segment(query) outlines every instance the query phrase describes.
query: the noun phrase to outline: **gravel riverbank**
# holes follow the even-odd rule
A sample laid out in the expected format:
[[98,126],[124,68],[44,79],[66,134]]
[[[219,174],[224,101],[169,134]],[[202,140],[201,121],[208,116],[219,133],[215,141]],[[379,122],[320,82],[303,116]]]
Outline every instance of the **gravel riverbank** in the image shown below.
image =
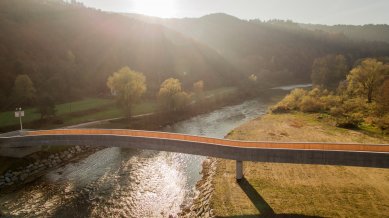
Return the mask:
[[201,180],[197,182],[196,187],[196,195],[193,200],[192,204],[184,208],[179,217],[204,217],[206,218],[211,217],[215,217],[212,208],[211,210],[210,201],[214,189],[212,183],[216,170],[217,159],[208,157],[203,163],[202,166],[202,173],[201,171],[202,176]]

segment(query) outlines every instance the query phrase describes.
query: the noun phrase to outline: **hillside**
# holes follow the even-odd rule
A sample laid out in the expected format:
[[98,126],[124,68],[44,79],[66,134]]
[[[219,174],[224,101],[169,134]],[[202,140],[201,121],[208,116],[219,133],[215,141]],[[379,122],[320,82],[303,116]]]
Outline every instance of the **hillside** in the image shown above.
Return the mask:
[[301,82],[310,81],[311,67],[314,59],[329,54],[344,54],[348,59],[351,66],[357,59],[370,56],[385,56],[389,54],[389,44],[381,42],[357,42],[348,38],[342,34],[335,34],[330,32],[309,30],[302,28],[296,24],[289,25],[289,22],[262,22],[258,20],[247,21],[225,14],[213,14],[198,18],[172,19],[161,19],[132,14],[127,15],[147,22],[155,23],[159,23],[193,38],[213,48],[217,51],[236,67],[240,69],[248,75],[255,73],[263,80],[270,81],[283,81],[284,83]]
[[56,0],[43,1],[39,0],[2,0],[0,4],[0,74],[2,78],[0,82],[0,102],[3,107],[10,107],[13,103],[5,100],[10,96],[15,77],[20,74],[25,74],[29,75],[37,89],[38,93],[51,93],[59,102],[82,96],[108,93],[106,82],[107,76],[125,65],[133,69],[144,73],[147,79],[149,96],[154,96],[162,81],[170,77],[180,78],[186,88],[191,88],[194,81],[204,80],[208,88],[229,84],[234,80],[234,69],[216,52],[207,46],[181,34],[160,25],[146,23],[117,14],[104,12],[87,8],[77,4],[69,4]]
[[106,85],[106,79],[113,72],[124,66],[128,66],[133,69],[144,73],[147,79],[147,97],[154,97],[162,81],[170,77],[179,78],[187,91],[195,81],[204,80],[207,89],[217,88],[221,86],[244,85],[249,75],[255,74],[261,87],[310,81],[311,68],[314,59],[329,54],[344,54],[350,67],[360,58],[389,55],[389,44],[383,42],[357,41],[349,39],[343,34],[307,29],[295,24],[286,22],[262,22],[258,20],[245,21],[226,14],[212,14],[200,18],[166,19],[148,17],[143,15],[110,13],[88,8],[78,4],[70,4],[60,0],[2,0],[0,4],[0,70],[1,79],[0,84],[0,110],[14,108],[11,94],[14,81],[17,75],[26,74],[32,79],[39,96],[43,93],[49,93],[59,103],[87,96],[107,95],[109,91]]

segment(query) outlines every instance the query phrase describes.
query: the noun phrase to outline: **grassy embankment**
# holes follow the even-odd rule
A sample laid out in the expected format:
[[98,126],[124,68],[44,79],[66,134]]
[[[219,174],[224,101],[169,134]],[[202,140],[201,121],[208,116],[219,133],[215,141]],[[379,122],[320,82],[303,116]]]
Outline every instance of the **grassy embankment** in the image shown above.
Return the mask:
[[[316,216],[323,217],[389,217],[389,169],[336,166],[289,164],[244,162],[244,171],[246,180],[239,184],[235,180],[235,161],[219,160],[217,172],[214,182],[215,192],[211,202],[216,214],[221,217],[273,217],[281,216],[304,217]],[[230,133],[227,138],[243,140],[286,141],[300,141],[378,143],[389,143],[388,137],[370,136],[361,131],[356,131],[338,128],[312,114],[292,113],[290,114],[269,114],[245,124]]]
[[[56,120],[60,120],[60,122],[43,123],[44,124],[39,123],[40,115],[35,108],[29,108],[25,110],[25,115],[23,118],[24,127],[29,128],[39,127],[40,128],[55,128],[72,125],[93,121],[107,119],[116,118],[125,116],[123,112],[116,104],[114,99],[100,98],[88,98],[86,99],[63,104],[56,105]],[[7,128],[10,130],[15,129],[19,126],[19,119],[14,117],[14,111],[9,111],[5,112],[0,112],[0,129]],[[133,116],[155,112],[157,108],[157,103],[153,100],[146,100],[135,105],[133,109]],[[237,91],[235,87],[223,87],[217,89],[209,90],[204,92],[204,96],[211,98]]]

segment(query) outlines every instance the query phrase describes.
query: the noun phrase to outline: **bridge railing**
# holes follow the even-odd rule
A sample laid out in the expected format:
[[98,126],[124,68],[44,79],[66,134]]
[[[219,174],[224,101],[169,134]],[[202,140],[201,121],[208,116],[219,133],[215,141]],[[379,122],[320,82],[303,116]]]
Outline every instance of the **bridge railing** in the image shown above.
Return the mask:
[[354,143],[350,144],[334,143],[301,142],[279,142],[257,141],[243,141],[223,139],[212,138],[182,134],[162,132],[135,130],[105,129],[57,129],[55,130],[45,130],[29,131],[24,134],[28,136],[49,135],[105,135],[128,136],[137,137],[154,138],[187,141],[210,144],[216,144],[226,146],[251,148],[288,149],[313,150],[348,151],[375,152],[389,152],[389,144],[358,144]]

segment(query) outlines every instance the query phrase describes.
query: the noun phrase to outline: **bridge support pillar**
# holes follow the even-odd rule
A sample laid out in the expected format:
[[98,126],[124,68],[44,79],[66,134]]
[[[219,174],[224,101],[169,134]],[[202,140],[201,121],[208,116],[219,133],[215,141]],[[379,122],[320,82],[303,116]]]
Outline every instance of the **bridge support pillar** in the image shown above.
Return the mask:
[[236,162],[236,180],[238,180],[238,181],[242,179],[243,177],[243,162],[238,160]]

